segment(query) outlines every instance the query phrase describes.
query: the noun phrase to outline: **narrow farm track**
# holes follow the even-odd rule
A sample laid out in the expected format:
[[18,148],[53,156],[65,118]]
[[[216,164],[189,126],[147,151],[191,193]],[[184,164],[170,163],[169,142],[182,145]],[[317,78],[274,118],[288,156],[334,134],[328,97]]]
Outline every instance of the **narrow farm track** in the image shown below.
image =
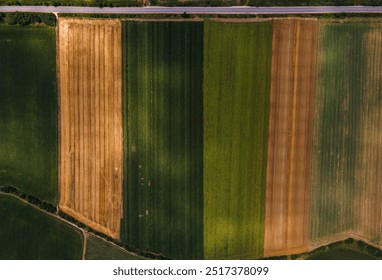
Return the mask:
[[312,103],[314,96],[316,46],[317,40],[317,20],[313,19],[306,20],[296,19],[282,19],[274,21],[271,82],[270,111],[267,172],[265,232],[264,256],[292,254],[306,251],[308,244],[309,198],[310,170],[312,131]]
[[121,72],[121,22],[112,20],[86,20],[60,19],[59,24],[59,45],[60,123],[60,198],[59,209],[99,231],[118,239],[120,230],[122,181],[122,128],[121,121],[122,117]]

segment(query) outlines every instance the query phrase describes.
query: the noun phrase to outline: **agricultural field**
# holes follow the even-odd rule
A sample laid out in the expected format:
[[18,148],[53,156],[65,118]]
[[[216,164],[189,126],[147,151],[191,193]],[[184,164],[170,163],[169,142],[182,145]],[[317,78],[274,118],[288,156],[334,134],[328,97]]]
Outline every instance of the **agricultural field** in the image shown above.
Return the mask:
[[342,248],[334,248],[336,249],[332,249],[325,252],[321,252],[314,254],[307,259],[311,260],[373,260],[377,259],[373,256],[365,253],[350,249]]
[[0,185],[11,185],[25,193],[32,194],[42,200],[57,205],[58,197],[57,174],[58,173],[57,160],[58,147],[57,138],[58,131],[57,124],[56,56],[55,37],[55,28],[41,27],[23,27],[0,25],[0,93],[1,97],[0,112]]
[[359,116],[359,130],[357,131],[356,168],[355,178],[357,186],[356,194],[356,198],[354,202],[355,208],[355,233],[372,243],[377,245],[382,246],[382,207],[381,203],[382,199],[382,179],[381,168],[382,158],[381,154],[382,148],[382,125],[382,77],[381,73],[382,57],[382,21],[377,22],[363,23],[366,29],[362,37],[362,50],[366,55],[360,65],[358,71],[362,78],[359,94],[362,96],[361,106]]
[[87,237],[86,248],[86,252],[85,259],[88,260],[141,260],[145,258],[130,253],[118,247],[113,244],[93,235],[89,234]]
[[121,80],[122,76],[121,23],[116,20],[91,20],[59,19],[59,53],[60,133],[59,141],[60,147],[60,175],[59,179],[60,189],[60,199],[59,208],[66,213],[83,222],[97,230],[118,239],[120,235],[120,228],[122,192],[122,107]]
[[382,257],[382,252],[376,248],[371,246],[366,243],[349,238],[348,239],[333,243],[329,245],[320,247],[311,252],[301,255],[300,259],[315,260],[376,260],[376,259],[380,260]]
[[123,25],[123,95],[124,113],[123,117],[124,129],[124,218],[121,233],[123,241],[132,246],[177,259],[203,259],[203,103],[203,22],[195,21],[125,21]]
[[310,237],[312,245],[316,243],[325,242],[358,232],[362,235],[377,237],[377,243],[381,234],[379,221],[380,213],[378,170],[379,170],[378,149],[380,140],[378,131],[379,119],[378,109],[380,96],[381,80],[379,68],[381,64],[381,51],[378,45],[381,41],[381,22],[361,21],[320,21],[317,61],[317,80],[315,106],[315,121],[312,172]]
[[204,203],[204,255],[206,259],[257,258],[263,255],[265,198],[269,102],[272,44],[272,21],[261,21],[245,22],[233,20],[229,21],[206,21],[204,35],[204,154],[204,175],[203,179]]
[[312,132],[313,110],[315,75],[315,65],[317,34],[317,19],[275,19],[273,25],[273,36],[272,59],[270,105],[270,113],[268,147],[265,227],[264,256],[293,254],[306,251],[308,247],[309,209],[309,193]]
[[[312,258],[366,258],[379,256],[372,247],[334,247],[329,243],[351,237],[382,248],[382,193],[380,184],[382,112],[382,23],[380,19],[321,19],[291,18],[269,19],[134,19],[124,20],[67,18],[59,19],[57,39],[54,28],[40,26],[26,27],[0,25],[0,186],[15,186],[1,189],[9,194],[0,194],[0,259],[143,259],[107,241],[105,234],[135,251],[173,259],[252,259],[285,255],[304,258],[312,252]],[[86,243],[79,229],[61,220],[66,219],[86,231]],[[33,203],[52,214],[45,213],[29,204]]]
[[5,260],[35,260],[42,259],[59,260],[82,259],[83,239],[81,232],[73,227],[33,207],[10,195],[0,194],[0,259]]

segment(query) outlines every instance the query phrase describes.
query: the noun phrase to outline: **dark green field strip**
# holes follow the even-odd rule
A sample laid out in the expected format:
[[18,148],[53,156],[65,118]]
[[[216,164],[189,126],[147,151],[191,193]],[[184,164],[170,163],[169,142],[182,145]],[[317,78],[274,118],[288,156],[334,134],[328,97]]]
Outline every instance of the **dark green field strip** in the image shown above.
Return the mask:
[[204,244],[205,258],[211,259],[232,258],[259,258],[263,253],[265,196],[266,158],[268,135],[269,95],[270,85],[270,73],[272,42],[272,22],[228,23],[205,21],[204,76]]
[[327,251],[315,253],[308,257],[307,259],[312,260],[376,260],[376,258],[372,255],[362,252],[360,252],[356,250],[344,248],[334,248],[336,249],[331,249]]
[[203,258],[203,210],[202,169],[203,97],[202,92],[203,66],[203,22],[125,22],[123,26],[124,88],[124,172],[124,226],[122,230],[122,239],[130,245],[141,249],[159,253],[172,258]]
[[315,117],[312,181],[311,194],[311,226],[310,239],[314,241],[354,229],[356,208],[355,204],[356,192],[359,187],[356,180],[359,143],[360,124],[362,109],[362,103],[367,67],[367,53],[365,49],[364,38],[366,33],[369,29],[369,25],[364,23],[344,22],[346,23],[321,21],[319,31],[319,42],[317,60],[317,81],[315,107]]
[[27,259],[31,260],[40,259],[61,259],[65,260],[82,258],[83,245],[83,241],[81,232],[73,227],[27,204],[12,196],[0,194],[0,259],[9,259],[20,260]]
[[29,193],[53,204],[57,203],[57,117],[56,66],[55,28],[0,26],[0,158],[0,185],[13,185],[25,193]]
[[85,259],[90,260],[141,260],[145,259],[145,258],[132,254],[100,238],[90,234],[87,238],[86,247],[86,254]]

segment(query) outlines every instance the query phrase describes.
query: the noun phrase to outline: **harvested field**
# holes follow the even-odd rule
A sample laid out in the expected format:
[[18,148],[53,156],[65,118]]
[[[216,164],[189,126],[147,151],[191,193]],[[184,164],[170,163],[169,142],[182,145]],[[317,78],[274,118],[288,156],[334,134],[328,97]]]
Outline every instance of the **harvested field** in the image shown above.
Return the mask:
[[124,215],[122,231],[122,240],[132,246],[177,259],[203,259],[203,253],[203,141],[203,94],[202,90],[203,72],[203,22],[186,22],[174,21],[146,22],[128,21],[123,24],[123,73],[124,90],[123,94],[124,112],[123,120],[124,126],[124,161],[127,165],[124,169]]
[[311,152],[312,136],[313,107],[315,84],[315,63],[317,39],[317,20],[313,19],[304,20],[300,19],[282,19],[274,21],[272,58],[270,109],[267,173],[264,253],[265,256],[294,254],[306,251],[308,247],[309,211],[310,205],[309,196]]
[[12,185],[24,193],[31,194],[42,200],[56,205],[58,201],[58,193],[57,178],[58,170],[57,161],[58,151],[57,136],[58,132],[57,123],[57,111],[56,66],[55,29],[43,27],[27,27],[0,25],[0,185]]
[[121,52],[121,23],[117,20],[86,20],[60,19],[59,24],[59,51],[60,133],[59,141],[60,145],[60,174],[59,178],[60,186],[60,201],[59,206],[62,211],[101,232],[118,239],[120,235],[122,170],[122,124],[121,65],[122,61]]
[[39,210],[10,195],[0,194],[0,260],[73,260],[82,258],[83,246],[83,239],[82,234],[78,229]]
[[272,36],[272,21],[246,23],[205,21],[204,44],[204,166],[203,188],[204,194],[204,258],[210,259],[257,258],[263,256],[266,169],[268,131],[269,95],[271,64]]

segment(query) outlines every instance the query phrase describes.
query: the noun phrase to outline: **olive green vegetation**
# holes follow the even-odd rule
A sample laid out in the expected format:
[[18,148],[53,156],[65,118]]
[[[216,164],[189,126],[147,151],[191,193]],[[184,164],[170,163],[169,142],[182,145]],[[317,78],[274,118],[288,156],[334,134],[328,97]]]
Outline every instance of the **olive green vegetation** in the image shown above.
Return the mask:
[[[361,241],[357,241],[351,238],[345,240],[336,242],[316,249],[312,252],[301,254],[299,258],[311,260],[374,260],[382,258],[382,251],[375,247],[369,245]],[[298,255],[295,256],[298,257]]]
[[83,243],[81,232],[73,227],[31,206],[12,196],[8,195],[0,194],[0,259],[15,260],[62,259],[66,260],[73,259],[82,259]]
[[122,228],[122,240],[131,246],[163,255],[167,257],[181,259],[203,259],[203,192],[202,188],[203,148],[203,97],[202,90],[203,68],[203,22],[178,22],[124,22],[123,27],[123,75],[124,90],[123,94],[124,114],[123,118],[124,128],[124,207],[124,218]]
[[114,245],[113,244],[93,235],[88,235],[86,245],[86,254],[85,259],[90,260],[140,260],[144,258],[130,253]]
[[298,0],[150,0],[151,5],[172,6],[244,6],[242,5],[251,6],[320,6],[331,5],[335,6],[352,5],[381,5],[380,0],[302,0],[304,1]]
[[237,258],[257,258],[263,255],[265,197],[266,163],[267,153],[271,55],[272,45],[272,21],[237,23],[229,23],[206,21],[204,35],[204,184],[204,253],[206,259]]
[[330,249],[326,251],[313,254],[308,258],[306,259],[313,260],[373,260],[377,259],[373,256],[369,254],[350,249],[344,248],[336,248],[334,249]]
[[[317,75],[315,109],[316,118],[315,119],[311,197],[311,224],[310,237],[312,241],[319,241],[320,239],[355,230],[359,212],[357,208],[359,203],[364,204],[359,198],[365,185],[361,185],[356,175],[360,173],[358,161],[362,160],[360,152],[363,144],[361,137],[362,115],[368,108],[363,101],[367,95],[379,96],[379,89],[370,85],[376,84],[375,77],[379,75],[379,71],[369,76],[368,69],[369,54],[366,48],[371,45],[367,40],[367,34],[371,31],[372,23],[368,21],[324,21],[320,21],[317,61]],[[372,68],[378,68],[380,65],[378,61]]]
[[352,229],[354,221],[353,205],[356,187],[355,174],[356,160],[355,156],[358,126],[360,118],[359,114],[362,99],[361,86],[366,55],[362,54],[362,38],[366,26],[349,22],[345,24],[321,21],[319,27],[319,40],[317,60],[317,82],[315,106],[316,113],[313,158],[311,208],[311,239],[313,240],[342,233]]
[[47,27],[24,27],[0,25],[0,136],[0,185],[13,185],[22,192],[32,194],[42,200],[56,204],[58,196],[57,181],[58,168],[57,163],[57,103],[56,80],[56,48],[55,29]]
[[54,14],[50,13],[38,13],[20,12],[16,12],[14,13],[8,13],[0,14],[0,22],[4,22],[5,24],[14,25],[19,25],[24,26],[32,24],[38,24],[42,25],[55,26],[56,24],[56,18]]
[[53,6],[93,6],[104,7],[125,6],[143,6],[143,3],[147,0],[1,0],[0,5],[30,5]]

